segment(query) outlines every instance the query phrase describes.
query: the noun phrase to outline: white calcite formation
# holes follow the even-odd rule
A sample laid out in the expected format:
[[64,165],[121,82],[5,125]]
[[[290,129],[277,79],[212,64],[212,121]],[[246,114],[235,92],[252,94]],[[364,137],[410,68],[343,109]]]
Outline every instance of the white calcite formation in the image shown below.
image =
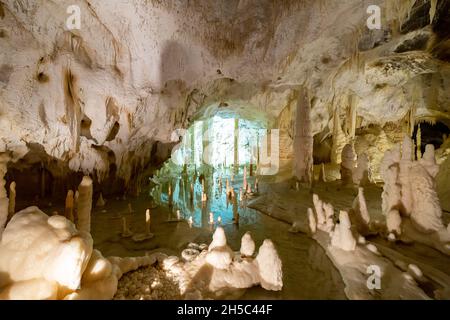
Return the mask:
[[353,184],[353,172],[355,168],[355,156],[352,145],[348,144],[346,144],[342,150],[340,171],[341,173],[341,178],[342,182],[344,185],[348,185]]
[[[414,161],[413,142],[409,137],[405,137],[401,147],[401,159],[398,145],[393,149],[386,152],[382,162],[380,170],[384,183],[382,198],[382,210],[386,217],[386,226],[391,238],[403,234],[402,217],[409,218],[414,226],[415,232],[408,227],[408,236],[412,237],[418,241],[425,242],[436,247],[443,252],[450,253],[445,244],[450,241],[450,237],[442,220],[442,211],[436,189],[435,179],[440,169],[436,162],[433,145],[427,145],[426,150],[421,159]],[[431,232],[432,236],[427,239],[419,234]]]
[[264,289],[277,291],[281,290],[283,285],[282,272],[282,263],[280,259],[273,243],[270,239],[265,239],[257,254],[255,261],[258,266],[259,270],[261,285]]
[[366,153],[362,153],[364,154],[359,155],[357,160],[357,164],[353,171],[353,182],[358,185],[364,186],[368,184],[370,182],[369,177],[369,159]]
[[84,176],[78,188],[79,194],[77,204],[77,214],[78,218],[77,223],[77,228],[82,231],[90,233],[91,220],[92,200],[93,190],[92,179],[88,176]]
[[[78,289],[80,285],[82,275],[89,261],[92,251],[93,240],[89,233],[82,230],[78,231],[73,224],[62,216],[57,215],[49,217],[36,207],[30,207],[15,214],[7,226],[0,243],[0,273],[8,276],[0,280],[1,296],[7,299],[19,299],[23,298],[36,299],[61,299],[67,294]],[[22,290],[14,289],[18,284]],[[43,239],[42,234],[47,235]],[[37,278],[42,280],[36,282]]]
[[250,232],[246,232],[241,239],[241,242],[240,253],[242,257],[252,257],[255,251],[255,243],[252,238]]
[[65,203],[65,215],[66,219],[70,220],[70,221],[74,222],[74,195],[73,190],[69,190],[66,196]]
[[13,181],[10,183],[9,190],[9,196],[8,215],[8,219],[9,219],[14,215],[15,211],[16,192],[16,185],[15,181]]
[[413,196],[411,188],[414,182],[410,176],[410,170],[413,162],[414,154],[414,146],[413,142],[411,138],[405,135],[401,148],[401,159],[399,163],[398,182],[401,186],[401,207],[400,209],[402,214],[408,216],[411,214],[413,205]]
[[364,195],[364,190],[361,186],[358,189],[358,196],[354,199],[353,203],[352,208],[349,213],[353,223],[356,227],[358,232],[363,235],[367,235],[370,231],[370,216],[367,207],[366,201]]
[[93,250],[93,241],[91,236],[88,232],[76,229],[74,224],[62,216],[57,215],[49,217],[36,207],[30,207],[15,214],[7,225],[0,242],[0,286],[0,299],[112,299],[117,289],[118,280],[125,273],[143,266],[153,264],[156,260],[156,256],[150,256],[127,258],[120,258],[116,257],[104,258],[98,250]]
[[315,216],[313,210],[310,208],[308,208],[307,212],[309,225],[309,229],[311,234],[313,234],[316,232],[317,228],[317,224]]
[[394,148],[394,149],[386,151],[385,155],[381,163],[380,172],[382,178],[384,182],[382,197],[382,212],[385,216],[392,210],[399,210],[401,203],[401,186],[398,182],[399,178],[399,167],[398,163],[400,160],[400,152],[398,147]]
[[356,241],[352,233],[351,228],[351,223],[347,211],[340,211],[339,218],[339,223],[336,224],[334,230],[332,234],[331,243],[332,246],[346,251],[351,251],[355,250],[356,245]]
[[187,297],[193,297],[200,298],[214,292],[220,292],[220,289],[239,289],[248,288],[259,284],[264,288],[268,290],[281,290],[283,285],[282,278],[282,263],[271,240],[265,239],[255,258],[253,258],[255,249],[254,242],[248,232],[242,237],[241,253],[235,253],[228,247],[224,230],[220,227],[217,227],[213,235],[213,239],[210,245],[206,249],[199,246],[194,249],[193,247],[187,249],[195,250],[189,258],[183,261],[179,260],[167,264],[163,260],[163,266],[169,274],[176,274],[179,284],[181,294]]

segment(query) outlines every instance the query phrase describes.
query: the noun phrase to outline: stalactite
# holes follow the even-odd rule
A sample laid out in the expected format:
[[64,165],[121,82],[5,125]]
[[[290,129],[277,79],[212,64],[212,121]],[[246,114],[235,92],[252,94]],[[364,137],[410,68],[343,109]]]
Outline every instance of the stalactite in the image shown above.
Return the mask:
[[418,127],[416,134],[416,154],[417,160],[420,160],[422,156],[421,149],[421,129],[420,124],[419,122]]
[[65,217],[69,220],[73,222],[74,222],[73,209],[74,211],[74,194],[72,190],[69,190],[66,197],[65,204]]
[[357,107],[356,96],[354,95],[350,95],[349,98],[349,120],[350,118],[349,125],[349,135],[351,139],[355,139],[356,127],[357,111]]
[[313,140],[310,114],[311,110],[310,100],[308,92],[306,88],[302,87],[299,92],[296,114],[295,123],[294,152],[294,175],[299,181],[311,185],[313,178]]
[[332,140],[331,157],[332,163],[337,164],[341,164],[341,156],[342,150],[346,143],[346,138],[341,126],[340,117],[340,107],[338,103],[334,110],[333,123]]
[[432,24],[436,13],[437,5],[438,0],[431,0],[430,3],[430,8],[429,12],[430,20],[430,24]]
[[93,189],[92,180],[89,176],[84,176],[78,188],[79,193],[78,202],[77,212],[78,214],[77,229],[81,231],[90,232],[91,223],[90,222],[91,218],[92,200]]

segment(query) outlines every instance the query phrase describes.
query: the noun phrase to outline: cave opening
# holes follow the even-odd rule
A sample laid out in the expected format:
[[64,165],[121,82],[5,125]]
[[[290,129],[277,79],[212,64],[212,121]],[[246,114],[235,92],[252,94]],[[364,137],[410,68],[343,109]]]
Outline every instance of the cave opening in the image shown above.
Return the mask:
[[[207,227],[212,225],[210,219],[219,219],[223,224],[234,223],[238,215],[245,218],[247,222],[253,221],[257,216],[250,210],[239,210],[237,206],[237,198],[243,198],[243,195],[255,192],[256,186],[256,173],[258,169],[260,147],[267,133],[267,125],[264,121],[244,119],[236,113],[219,111],[214,116],[195,121],[188,129],[183,132],[180,143],[173,149],[171,158],[164,163],[151,180],[151,196],[156,203],[167,205],[175,216],[181,214],[184,219],[191,220],[192,225],[198,227]],[[220,216],[210,217],[210,213],[220,212]],[[233,183],[243,186],[234,188]],[[225,192],[221,189],[226,185]]]
[[444,142],[448,137],[450,133],[450,128],[444,123],[440,121],[434,122],[421,122],[415,125],[413,135],[413,139],[417,148],[420,147],[421,154],[425,153],[425,148],[427,144],[432,144],[436,150],[439,149]]

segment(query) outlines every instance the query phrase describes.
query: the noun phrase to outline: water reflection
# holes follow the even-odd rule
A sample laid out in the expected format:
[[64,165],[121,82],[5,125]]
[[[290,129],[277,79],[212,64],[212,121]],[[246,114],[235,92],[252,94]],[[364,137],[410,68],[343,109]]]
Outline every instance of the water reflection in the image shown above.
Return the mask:
[[[199,228],[207,228],[212,229],[218,225],[228,225],[233,224],[237,226],[242,225],[255,224],[259,222],[260,217],[254,210],[247,208],[245,196],[242,200],[240,190],[242,182],[234,177],[234,183],[231,182],[231,175],[227,174],[221,170],[209,175],[202,174],[197,178],[195,173],[190,177],[185,173],[178,176],[164,177],[158,177],[158,184],[151,190],[151,195],[157,204],[169,206],[171,213],[169,220],[176,220],[178,209],[181,218],[188,221],[192,218],[192,225]],[[226,193],[226,180],[230,181],[229,186],[233,189],[234,193],[233,197]],[[247,177],[248,183],[254,183],[254,177]],[[210,224],[210,212],[213,216],[214,224]],[[204,191],[208,200],[202,201]]]

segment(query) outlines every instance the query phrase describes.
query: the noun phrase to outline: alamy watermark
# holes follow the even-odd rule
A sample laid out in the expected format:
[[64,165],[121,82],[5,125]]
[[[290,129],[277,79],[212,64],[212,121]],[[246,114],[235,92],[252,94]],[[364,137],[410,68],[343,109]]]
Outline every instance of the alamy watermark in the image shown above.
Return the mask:
[[369,265],[367,268],[366,273],[371,275],[368,278],[366,282],[367,288],[371,290],[376,289],[378,290],[381,289],[381,270],[379,266],[377,265]]
[[68,30],[72,30],[77,29],[77,30],[81,29],[81,10],[79,6],[77,5],[71,5],[67,7],[66,12],[71,15],[66,19],[66,26]]

